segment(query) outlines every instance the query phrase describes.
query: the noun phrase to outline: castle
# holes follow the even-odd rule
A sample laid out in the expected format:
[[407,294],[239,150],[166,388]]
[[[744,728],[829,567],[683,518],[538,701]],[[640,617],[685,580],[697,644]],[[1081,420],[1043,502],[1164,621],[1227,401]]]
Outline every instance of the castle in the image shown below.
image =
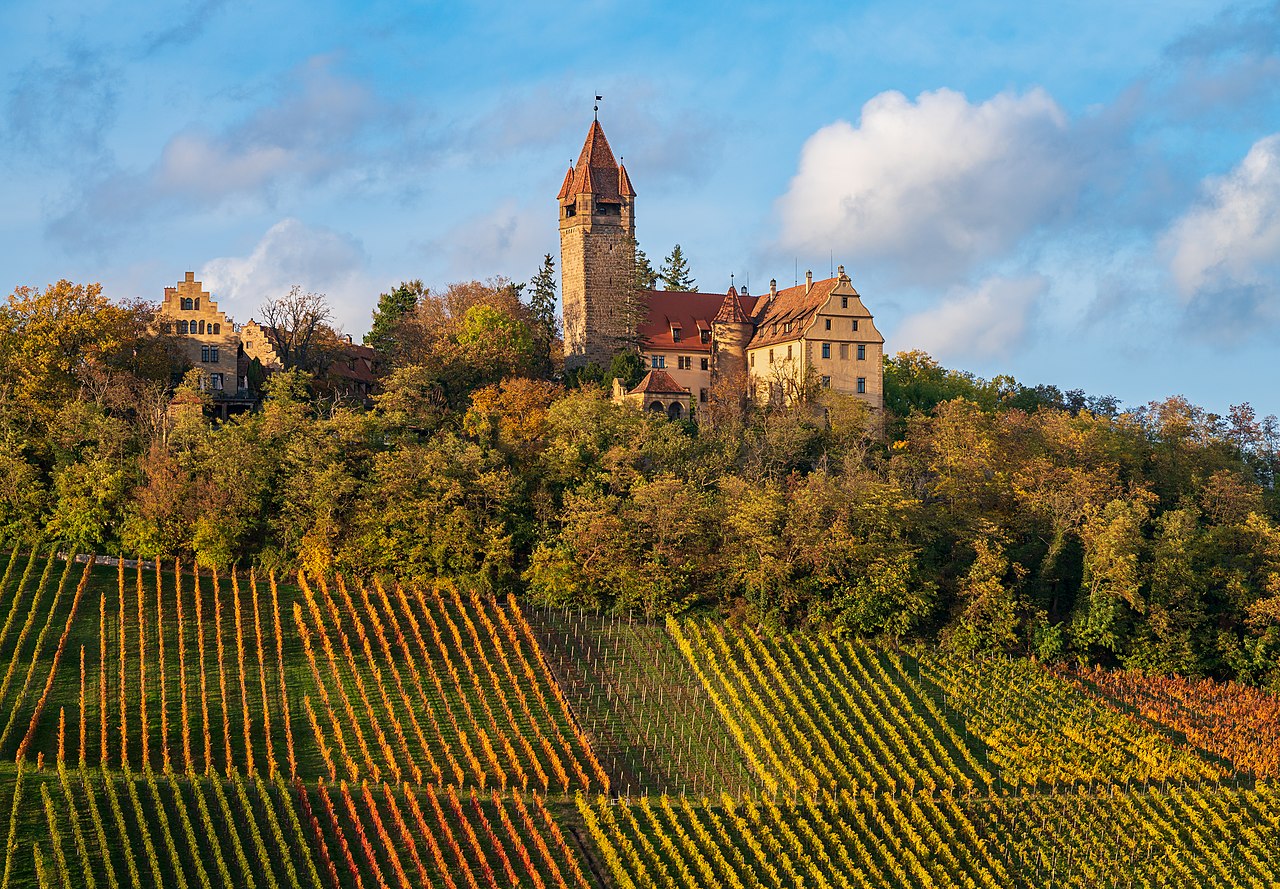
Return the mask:
[[803,284],[779,290],[774,279],[767,294],[756,297],[731,285],[725,294],[639,290],[635,283],[635,192],[627,171],[615,159],[598,119],[593,121],[576,164],[569,168],[557,197],[560,233],[565,365],[570,369],[592,363],[606,368],[617,350],[637,345],[650,372],[630,391],[615,390],[615,397],[679,418],[731,390],[757,393],[775,401],[788,400],[805,387],[815,385],[856,396],[878,412],[883,406],[883,338],[842,265],[835,277],[815,282],[809,271]]
[[[254,372],[254,361],[260,374],[265,375],[284,368],[275,344],[276,332],[252,320],[242,326],[234,324],[218,306],[191,271],[176,286],[166,287],[156,320],[164,332],[175,336],[177,349],[184,362],[201,371],[201,386],[210,397],[212,412],[222,419],[256,406],[260,394]],[[353,344],[348,336],[345,343],[339,343],[325,369],[321,388],[328,394],[356,400],[367,399],[373,386],[375,353],[370,347]]]

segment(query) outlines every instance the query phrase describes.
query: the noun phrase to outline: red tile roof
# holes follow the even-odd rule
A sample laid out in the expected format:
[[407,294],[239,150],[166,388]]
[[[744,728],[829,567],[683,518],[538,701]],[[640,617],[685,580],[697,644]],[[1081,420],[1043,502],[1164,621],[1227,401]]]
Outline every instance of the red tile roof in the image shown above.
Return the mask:
[[742,304],[740,295],[736,289],[731,285],[723,299],[718,312],[713,320],[717,323],[725,323],[738,324],[751,323],[751,319]]
[[638,385],[627,394],[689,394],[690,390],[686,387],[680,386],[665,370],[655,369],[648,372]]
[[831,278],[814,282],[808,293],[804,284],[780,290],[772,298],[766,297],[759,301],[754,317],[757,329],[750,344],[752,348],[797,339],[816,313],[827,301],[840,279]]
[[[645,346],[650,349],[710,353],[711,343],[702,343],[698,329],[708,329],[710,320],[717,316],[726,295],[712,293],[655,291],[645,293],[648,309],[646,317],[639,326],[639,333]],[[757,297],[738,297],[744,312],[750,315],[757,303]],[[674,340],[673,328],[679,329],[682,335],[679,341]]]
[[620,202],[622,195],[635,196],[630,181],[615,159],[604,133],[598,122],[593,121],[576,165],[560,191],[559,200],[566,202],[581,194],[593,194],[598,200]]

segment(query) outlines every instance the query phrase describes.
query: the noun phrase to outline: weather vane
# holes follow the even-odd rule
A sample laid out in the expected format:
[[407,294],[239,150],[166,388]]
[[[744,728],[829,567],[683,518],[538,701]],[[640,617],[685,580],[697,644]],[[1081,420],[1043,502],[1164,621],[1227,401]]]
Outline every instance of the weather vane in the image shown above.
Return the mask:
[[603,99],[603,96],[598,94],[594,96],[596,104],[593,107],[593,111],[595,115],[595,118],[598,122],[598,115],[599,107],[598,103]]

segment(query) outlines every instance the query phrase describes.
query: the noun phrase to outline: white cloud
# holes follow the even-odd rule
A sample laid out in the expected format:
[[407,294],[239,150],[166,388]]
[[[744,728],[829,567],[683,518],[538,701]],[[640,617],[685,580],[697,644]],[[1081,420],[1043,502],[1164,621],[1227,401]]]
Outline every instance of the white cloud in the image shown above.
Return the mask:
[[293,186],[314,186],[344,176],[372,176],[389,163],[384,142],[395,139],[401,116],[366,87],[334,73],[330,57],[315,57],[289,75],[275,100],[255,109],[246,117],[218,131],[201,125],[188,125],[172,135],[149,167],[135,171],[108,169],[84,187],[64,214],[50,222],[49,232],[60,241],[73,246],[101,247],[159,214],[194,215],[234,200],[272,204],[277,192]]
[[444,271],[452,280],[485,279],[495,275],[503,275],[517,281],[524,280],[536,273],[544,252],[559,254],[554,227],[548,227],[546,211],[519,205],[513,200],[506,200],[483,215],[467,219],[447,228],[440,236],[422,244],[422,252],[429,259],[441,265]]
[[336,321],[346,329],[356,331],[365,329],[377,289],[369,281],[367,271],[368,259],[360,243],[350,236],[322,227],[310,227],[295,218],[285,218],[271,227],[248,256],[215,258],[206,263],[197,276],[222,308],[242,323],[254,317],[267,299],[285,294],[295,283],[306,290],[325,293],[334,309]]
[[1260,322],[1274,322],[1280,319],[1280,133],[1258,140],[1241,162],[1226,175],[1204,180],[1201,200],[1172,224],[1160,240],[1179,296],[1184,305],[1194,305],[1221,327],[1245,332]]
[[928,281],[947,280],[974,264],[1007,252],[1024,236],[1059,213],[1083,185],[1084,173],[1063,111],[1045,91],[1037,89],[1021,95],[1006,92],[974,105],[958,92],[942,89],[921,94],[914,103],[899,92],[884,92],[864,104],[858,125],[840,120],[814,133],[804,145],[797,174],[779,203],[782,225],[782,247],[826,254],[829,249],[857,260],[894,263],[905,277]]
[[935,306],[905,319],[891,339],[903,349],[923,349],[935,357],[947,359],[978,359],[994,357],[1006,357],[1022,344],[1027,332],[1028,318],[1035,300],[1046,292],[1049,281],[1042,276],[1032,275],[1018,278],[994,277],[984,280],[975,289],[954,291]]

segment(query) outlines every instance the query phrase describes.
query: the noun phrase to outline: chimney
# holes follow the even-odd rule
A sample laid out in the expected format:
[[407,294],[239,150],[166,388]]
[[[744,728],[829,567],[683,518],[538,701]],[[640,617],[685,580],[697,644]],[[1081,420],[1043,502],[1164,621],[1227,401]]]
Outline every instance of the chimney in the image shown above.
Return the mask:
[[811,270],[807,270],[806,275],[806,295],[811,291],[813,283],[813,274]]
[[185,282],[194,282],[194,272],[188,270],[185,274]]
[[770,300],[776,297],[777,291],[777,283],[776,278],[770,280]]

